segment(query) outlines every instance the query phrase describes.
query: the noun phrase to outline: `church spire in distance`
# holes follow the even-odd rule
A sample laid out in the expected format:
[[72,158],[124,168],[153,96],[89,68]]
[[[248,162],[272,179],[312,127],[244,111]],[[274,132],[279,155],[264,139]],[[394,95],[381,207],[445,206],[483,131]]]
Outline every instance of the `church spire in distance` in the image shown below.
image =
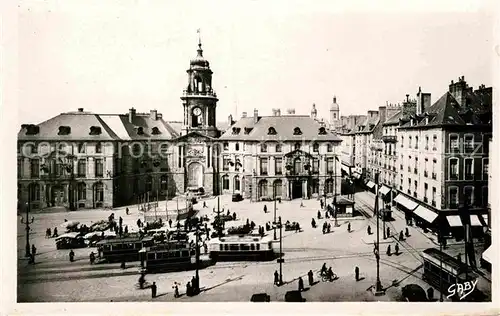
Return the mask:
[[199,57],[203,57],[203,53],[201,39],[201,29],[197,29],[198,37],[198,47],[199,47],[197,51]]

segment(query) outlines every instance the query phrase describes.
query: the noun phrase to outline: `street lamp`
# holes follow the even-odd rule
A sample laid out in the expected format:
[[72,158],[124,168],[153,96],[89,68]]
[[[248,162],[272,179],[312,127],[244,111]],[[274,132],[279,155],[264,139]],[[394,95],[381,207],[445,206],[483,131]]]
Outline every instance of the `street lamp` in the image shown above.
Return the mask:
[[273,225],[274,227],[274,234],[273,239],[276,240],[277,238],[276,232],[276,186],[274,182],[273,185],[273,191],[274,209],[274,220],[273,222],[275,225]]
[[[34,182],[28,184],[28,201],[26,207],[26,216],[25,225],[26,235],[25,256],[30,258],[31,254],[31,249],[29,240],[30,230],[31,229],[29,225],[33,223],[34,222],[34,218],[31,219],[31,222],[29,218],[29,213],[31,206],[31,197],[33,189]],[[21,223],[23,223],[23,219],[21,217]]]
[[282,252],[282,227],[281,218],[277,224],[276,221],[274,227],[278,226],[278,227],[280,231],[280,236],[279,243],[280,241],[279,252],[279,256],[277,260],[277,261],[279,264],[279,284],[282,285],[283,283],[282,264],[284,263],[284,259],[282,257],[283,253]]
[[379,212],[378,195],[378,191],[379,173],[376,173],[375,176],[376,191],[375,202],[375,208],[374,206],[376,216],[377,218],[377,237],[376,250],[377,254],[376,257],[377,269],[376,290],[375,295],[382,295],[383,291],[380,279],[380,250],[379,229]]

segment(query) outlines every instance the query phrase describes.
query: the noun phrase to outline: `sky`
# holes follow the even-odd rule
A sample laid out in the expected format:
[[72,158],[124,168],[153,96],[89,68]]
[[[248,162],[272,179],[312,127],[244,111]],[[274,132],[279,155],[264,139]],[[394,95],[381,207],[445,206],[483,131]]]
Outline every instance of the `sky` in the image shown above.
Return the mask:
[[313,6],[304,1],[274,2],[257,1],[239,2],[222,1],[208,2],[131,1],[54,1],[20,1],[18,7],[18,123],[39,123],[63,112],[74,111],[78,108],[97,113],[127,113],[132,106],[142,113],[156,108],[166,120],[178,121],[182,119],[181,93],[186,88],[188,63],[196,54],[199,28],[205,56],[214,72],[212,85],[218,96],[217,122],[226,121],[229,114],[239,118],[244,110],[251,116],[256,108],[260,115],[271,115],[271,108],[294,108],[297,114],[309,114],[314,102],[318,110],[318,116],[327,118],[329,107],[335,94],[342,115],[363,114],[386,104],[401,102],[407,93],[414,97],[420,85],[423,92],[431,92],[433,102],[447,91],[450,81],[462,76],[475,88],[481,84],[491,86],[493,82],[493,14],[488,1],[415,1],[411,4],[403,1],[340,1],[315,1]]

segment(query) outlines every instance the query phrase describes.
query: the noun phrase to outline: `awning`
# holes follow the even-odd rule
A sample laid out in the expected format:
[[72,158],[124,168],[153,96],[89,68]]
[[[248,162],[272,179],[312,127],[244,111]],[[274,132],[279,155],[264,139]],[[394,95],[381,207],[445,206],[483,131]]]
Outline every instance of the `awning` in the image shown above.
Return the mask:
[[483,226],[483,225],[478,217],[478,215],[472,214],[474,215],[470,215],[471,225],[472,226],[481,226],[479,227]]
[[366,186],[371,189],[375,186],[375,183],[369,180],[369,181],[366,182]]
[[357,173],[358,172],[354,172],[353,175],[356,179],[360,179],[361,178],[361,174]]
[[415,209],[414,214],[425,220],[429,223],[431,223],[437,218],[438,214],[427,208],[421,205],[417,205],[419,206]]
[[461,219],[459,215],[448,215],[450,216],[446,216],[448,222],[451,228],[452,227],[459,227],[463,226]]
[[411,211],[415,210],[416,207],[417,209],[418,204],[415,202],[406,197],[402,194],[400,194],[393,200],[397,203],[403,206],[409,210]]
[[351,168],[343,164],[341,164],[341,169],[347,172],[348,174],[350,170],[350,169]]
[[489,246],[482,254],[482,258],[486,261],[491,264],[492,262],[492,254],[493,256],[491,248],[493,247]]
[[388,187],[384,185],[382,185],[379,189],[379,193],[385,196],[386,195],[392,190]]

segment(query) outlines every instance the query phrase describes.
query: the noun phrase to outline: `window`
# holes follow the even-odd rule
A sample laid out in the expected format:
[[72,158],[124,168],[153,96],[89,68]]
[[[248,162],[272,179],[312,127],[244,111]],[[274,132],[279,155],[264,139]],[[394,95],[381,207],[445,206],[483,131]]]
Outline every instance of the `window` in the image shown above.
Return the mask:
[[234,185],[234,190],[236,191],[240,191],[240,181],[239,176],[235,176],[233,179]]
[[281,175],[282,173],[282,158],[275,158],[275,174],[277,175]]
[[242,165],[238,157],[235,162],[235,171],[240,171],[240,166]]
[[312,193],[315,194],[319,194],[319,179],[313,179],[312,182]]
[[296,144],[295,142],[294,149],[296,150],[300,150],[301,146],[301,144],[297,142]]
[[261,158],[260,161],[260,174],[263,175],[267,175],[268,173],[268,159],[266,158]]
[[224,142],[223,145],[223,150],[226,151],[229,149],[229,145],[228,142]]
[[152,177],[148,175],[145,180],[145,191],[147,192],[151,192],[153,189],[153,184]]
[[259,197],[267,197],[268,195],[268,184],[266,180],[261,180],[259,183]]
[[297,174],[302,172],[302,163],[300,158],[295,158],[294,163],[294,173]]
[[326,163],[327,161],[327,172],[329,173],[334,172],[334,158],[330,157],[328,157]]
[[101,159],[96,159],[95,162],[95,176],[98,177],[103,177],[103,160]]
[[319,173],[319,160],[318,158],[314,158],[313,161],[312,169],[312,173],[316,174]]
[[85,200],[86,198],[86,184],[84,183],[78,183],[78,185],[77,192],[78,190],[77,196],[78,194],[77,199],[80,200]]
[[426,140],[425,143],[425,150],[428,150],[429,146],[429,136],[426,136],[425,139]]
[[432,190],[432,202],[435,207],[436,196],[437,192],[436,187],[433,187]]
[[267,145],[264,143],[263,142],[260,146],[260,151],[263,152],[267,152]]
[[327,146],[327,152],[332,152],[333,151],[333,147],[332,144],[328,143]]
[[474,178],[474,170],[473,163],[475,161],[471,158],[467,158],[465,159],[464,160],[464,180],[473,180]]
[[403,149],[404,145],[404,136],[401,136],[401,146]]
[[277,143],[275,147],[275,151],[278,152],[282,152],[282,145],[279,143]]
[[239,151],[239,143],[235,143],[235,151]]
[[326,129],[324,128],[326,127],[320,127],[318,133],[320,135],[326,135],[327,133]]
[[450,187],[449,190],[449,204],[450,208],[457,208],[458,206],[458,188],[456,187]]
[[424,183],[424,199],[427,200],[428,192],[428,184],[426,183]]
[[458,151],[459,149],[459,139],[458,135],[450,135],[450,151]]
[[103,202],[104,198],[104,187],[102,183],[98,183],[95,185],[96,195],[96,201],[99,202]]
[[97,142],[99,143],[96,143],[96,145],[95,149],[96,153],[102,153],[102,147],[101,143]]
[[[40,199],[40,185],[35,183],[36,184],[31,185],[31,200],[34,201],[39,201]],[[30,186],[27,187],[30,188]]]
[[294,130],[293,136],[294,135],[302,135],[301,129],[299,127],[295,127]]
[[229,190],[229,177],[226,175],[225,174],[222,178],[222,182],[223,190]]
[[274,127],[269,127],[268,130],[268,135],[276,135],[277,133]]
[[418,136],[415,136],[415,149],[418,149]]
[[474,135],[471,135],[469,134],[464,136],[464,146],[465,152],[469,152],[469,153],[473,151],[474,147]]
[[82,159],[81,159],[79,160],[78,161],[78,177],[85,177],[86,175],[86,160]]
[[414,182],[414,191],[416,192],[417,191],[418,183],[416,179]]
[[38,178],[39,176],[39,168],[40,170],[39,160],[37,159],[32,159],[30,163],[31,165],[31,178]]
[[153,135],[157,135],[161,134],[158,128],[159,127],[153,127],[152,129],[152,133]]
[[226,157],[224,157],[223,160],[223,171],[229,171],[230,158]]
[[465,186],[464,189],[464,206],[470,206],[474,205],[474,187],[472,186]]
[[436,151],[437,149],[437,135],[433,135],[433,151]]
[[78,143],[78,153],[85,153],[86,148],[85,143]]
[[412,141],[412,136],[409,136],[409,138],[408,147],[411,148],[411,147],[412,143],[411,145]]
[[313,152],[317,152],[315,153],[319,152],[319,144],[318,143],[314,143],[313,146]]
[[449,161],[449,179],[452,180],[458,180],[458,158],[450,158]]
[[275,195],[276,196],[282,196],[282,181],[280,180],[276,180],[273,185],[274,187],[275,193],[274,191]]
[[162,175],[160,179],[160,190],[162,191],[166,191],[168,187],[168,179],[167,175]]
[[489,166],[489,158],[483,158],[483,170],[482,179],[484,180],[488,180]]
[[101,127],[96,126],[92,126],[91,125],[89,134],[92,135],[100,135],[101,133]]

